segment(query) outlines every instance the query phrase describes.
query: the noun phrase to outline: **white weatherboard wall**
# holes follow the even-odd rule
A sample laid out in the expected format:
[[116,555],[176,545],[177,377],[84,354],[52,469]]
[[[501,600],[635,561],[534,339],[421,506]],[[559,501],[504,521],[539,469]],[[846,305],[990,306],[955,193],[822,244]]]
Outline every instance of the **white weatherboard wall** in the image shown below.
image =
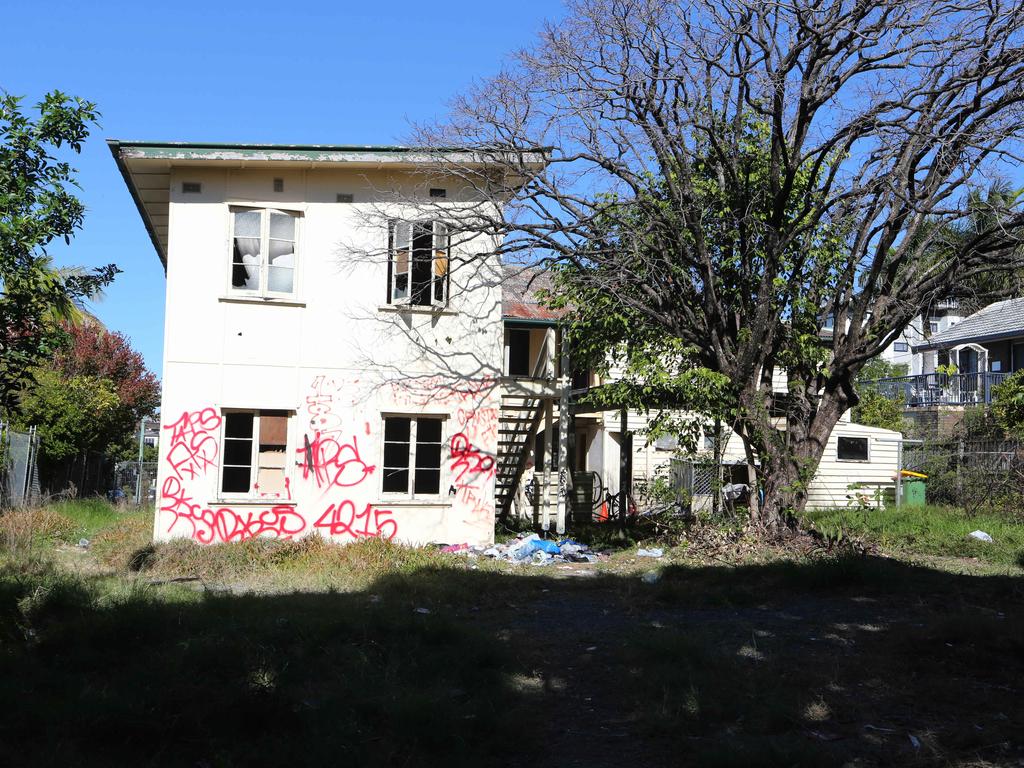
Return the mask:
[[[874,490],[880,487],[892,487],[899,468],[899,444],[903,438],[899,432],[851,423],[847,412],[836,426],[828,440],[816,473],[808,488],[808,508],[841,507],[858,504],[857,495],[867,495],[869,503],[874,504]],[[648,416],[631,410],[628,414],[628,428],[634,432],[632,475],[634,484],[648,482],[665,472],[675,453],[647,444],[642,432],[647,426]],[[609,433],[618,430],[619,417],[617,412],[603,413],[604,431],[598,431],[595,442],[603,446],[605,460],[601,481],[614,493],[618,490],[618,445]],[[868,437],[868,461],[848,461],[839,459],[837,449],[839,436]],[[723,452],[723,463],[738,463],[746,461],[739,435],[731,432]],[[701,451],[700,455],[710,461],[711,452]],[[864,487],[858,491],[849,487],[856,484]]]
[[[369,214],[381,190],[405,184],[407,196],[419,185],[394,173],[321,169],[234,169],[175,166],[171,174],[164,373],[156,540],[185,537],[204,543],[244,540],[256,536],[299,537],[315,533],[339,542],[380,536],[410,543],[449,542],[491,543],[493,537],[494,473],[502,350],[500,264],[491,254],[496,244],[484,238],[452,248],[451,300],[445,311],[387,306],[386,225]],[[299,213],[297,292],[289,301],[239,300],[230,289],[230,204],[285,209]],[[230,498],[220,493],[225,409],[283,410],[289,413],[286,462],[287,491],[270,497]],[[441,495],[429,497],[387,494],[382,491],[383,419],[386,415],[426,415],[443,417]],[[182,194],[182,181],[202,183],[201,194]],[[411,208],[388,212],[404,218],[424,218]],[[475,267],[459,269],[458,258],[473,255]],[[354,194],[356,203],[336,203],[338,193]],[[273,179],[283,179],[283,192],[274,192]],[[461,191],[448,188],[455,207]]]

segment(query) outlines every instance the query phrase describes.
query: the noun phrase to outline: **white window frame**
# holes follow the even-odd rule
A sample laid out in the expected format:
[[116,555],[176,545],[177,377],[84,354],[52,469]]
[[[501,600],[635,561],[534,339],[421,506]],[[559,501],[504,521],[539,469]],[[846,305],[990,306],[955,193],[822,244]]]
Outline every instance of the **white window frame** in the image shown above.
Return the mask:
[[[383,412],[381,416],[380,466],[381,470],[380,475],[381,479],[380,490],[383,499],[422,500],[434,502],[445,498],[447,476],[445,459],[448,443],[447,422],[448,414]],[[438,494],[415,494],[415,479],[418,424],[420,419],[436,420],[441,422]],[[384,491],[386,431],[385,421],[389,418],[401,418],[410,420],[408,471],[408,483],[405,491]]]
[[[405,219],[393,219],[388,221],[388,304],[398,306],[442,308],[448,306],[450,295],[450,279],[452,263],[451,244],[451,229],[445,222],[434,219],[419,220]],[[430,304],[413,303],[413,274],[415,229],[417,225],[431,225],[432,240],[431,277],[429,290]],[[396,297],[399,273],[397,261],[399,227],[409,227],[408,236],[409,254],[405,271],[406,281],[406,296]],[[435,260],[439,251],[443,251],[446,264],[444,275],[437,275]],[[436,288],[439,282],[442,288],[442,298],[437,298]]]
[[[844,435],[836,435],[836,462],[867,464],[871,462],[871,441],[870,436],[850,434]],[[857,459],[841,458],[839,454],[839,442],[840,438],[864,440],[866,445],[867,455],[865,459]]]
[[909,351],[909,346],[908,342],[902,341],[894,342],[894,352],[905,353]]
[[[301,231],[305,213],[299,210],[277,207],[273,205],[255,205],[232,203],[228,205],[229,217],[227,275],[227,295],[232,298],[247,297],[269,299],[295,299],[298,295],[301,261]],[[235,212],[257,212],[261,214],[260,241],[259,290],[254,290],[235,287],[232,281],[234,264]],[[292,217],[295,223],[294,236],[294,260],[291,292],[273,291],[269,290],[269,235],[271,212]]]
[[[258,483],[259,463],[259,453],[260,417],[261,411],[281,411],[285,414],[286,424],[284,478],[288,487],[292,482],[292,463],[287,458],[293,454],[292,431],[295,412],[290,410],[269,408],[225,408],[221,410],[222,424],[220,430],[220,457],[217,482],[217,498],[231,500],[260,501],[277,504],[288,503],[292,500],[285,497],[269,496],[262,496],[253,487]],[[252,444],[250,454],[250,473],[249,490],[245,492],[228,492],[223,489],[227,439],[227,415],[233,413],[252,413],[253,419]]]

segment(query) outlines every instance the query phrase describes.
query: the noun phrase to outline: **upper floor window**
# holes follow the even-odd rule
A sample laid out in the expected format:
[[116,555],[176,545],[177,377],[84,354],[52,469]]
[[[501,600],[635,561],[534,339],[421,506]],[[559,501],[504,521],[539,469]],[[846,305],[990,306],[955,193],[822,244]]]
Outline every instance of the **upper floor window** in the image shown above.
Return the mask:
[[907,342],[894,342],[894,351],[899,352],[905,352],[909,351],[909,347]]
[[295,291],[295,272],[297,264],[298,213],[272,209],[232,208],[231,291],[260,296],[292,296]]
[[450,283],[449,264],[450,236],[446,225],[438,221],[392,221],[389,226],[388,303],[430,306],[442,306],[447,303]]

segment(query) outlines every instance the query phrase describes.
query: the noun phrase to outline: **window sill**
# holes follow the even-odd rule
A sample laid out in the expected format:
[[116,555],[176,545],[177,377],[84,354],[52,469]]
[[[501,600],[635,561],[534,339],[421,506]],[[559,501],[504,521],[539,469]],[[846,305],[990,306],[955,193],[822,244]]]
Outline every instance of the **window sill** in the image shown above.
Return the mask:
[[426,507],[447,508],[452,506],[452,501],[445,499],[434,498],[428,499],[416,499],[407,497],[403,497],[395,499],[390,499],[384,496],[380,504],[374,504],[373,507]]
[[298,503],[296,500],[290,499],[258,498],[260,499],[248,498],[218,498],[209,503],[212,506],[225,507],[229,506],[238,507],[252,507],[259,506],[264,507],[283,506],[296,507]]
[[307,303],[295,299],[285,298],[254,296],[220,296],[217,301],[224,303],[266,304],[271,305],[284,306],[305,307]]
[[391,313],[400,313],[419,314],[449,316],[454,316],[458,314],[458,311],[448,307],[440,308],[431,306],[421,305],[402,304],[398,305],[392,304],[378,306],[378,312]]

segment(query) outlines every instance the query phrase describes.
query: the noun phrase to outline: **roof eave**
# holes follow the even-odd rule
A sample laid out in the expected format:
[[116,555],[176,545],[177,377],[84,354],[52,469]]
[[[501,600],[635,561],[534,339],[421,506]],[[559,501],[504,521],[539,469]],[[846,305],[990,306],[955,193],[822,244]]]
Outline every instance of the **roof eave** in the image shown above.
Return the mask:
[[999,341],[1020,337],[1024,337],[1024,329],[1017,329],[1017,330],[998,333],[964,337],[951,340],[947,342],[940,341],[936,342],[932,342],[912,347],[913,352],[917,353],[922,351],[941,350],[948,349],[961,344],[981,343]]
[[121,151],[121,142],[114,139],[107,139],[107,144],[129,192],[143,221],[151,241],[166,272],[167,266],[167,256],[157,236],[151,219],[134,183]]

